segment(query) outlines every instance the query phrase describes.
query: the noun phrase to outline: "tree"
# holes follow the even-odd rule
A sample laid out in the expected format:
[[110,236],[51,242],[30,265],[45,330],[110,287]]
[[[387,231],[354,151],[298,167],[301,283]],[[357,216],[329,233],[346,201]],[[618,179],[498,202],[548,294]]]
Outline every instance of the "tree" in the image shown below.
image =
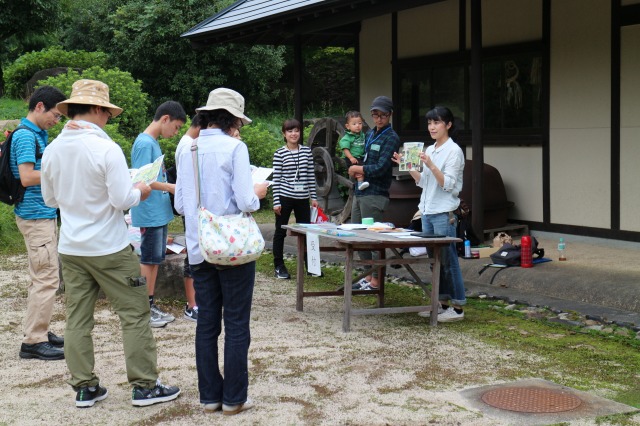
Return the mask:
[[[59,25],[60,9],[60,2],[57,0],[0,0],[0,42],[3,56],[7,55],[9,46],[13,45],[15,50],[19,48],[15,47],[25,41],[29,41],[31,36],[38,35],[42,36],[48,32],[53,30]],[[4,93],[4,80],[1,60],[0,63],[0,95]]]
[[258,106],[266,106],[274,97],[274,87],[280,76],[284,62],[282,57],[284,49],[279,47],[234,45],[216,45],[200,51],[195,51],[188,40],[181,38],[180,35],[199,22],[212,15],[220,8],[230,2],[212,2],[208,0],[156,0],[152,2],[145,0],[130,0],[110,16],[110,25],[114,30],[109,52],[116,66],[131,72],[134,77],[143,81],[143,87],[154,99],[156,104],[168,99],[179,100],[189,112],[206,102],[209,91],[220,86],[230,87],[242,93],[253,110]]

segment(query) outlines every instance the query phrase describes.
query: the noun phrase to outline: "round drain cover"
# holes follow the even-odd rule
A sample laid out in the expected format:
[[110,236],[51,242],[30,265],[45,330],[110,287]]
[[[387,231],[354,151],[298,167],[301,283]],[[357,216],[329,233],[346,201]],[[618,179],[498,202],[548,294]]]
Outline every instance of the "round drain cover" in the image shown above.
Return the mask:
[[482,400],[487,404],[493,407],[500,409],[519,412],[534,413],[552,413],[569,411],[574,409],[581,405],[582,401],[575,396],[567,392],[533,387],[510,387],[506,388],[499,388],[485,392],[482,396]]

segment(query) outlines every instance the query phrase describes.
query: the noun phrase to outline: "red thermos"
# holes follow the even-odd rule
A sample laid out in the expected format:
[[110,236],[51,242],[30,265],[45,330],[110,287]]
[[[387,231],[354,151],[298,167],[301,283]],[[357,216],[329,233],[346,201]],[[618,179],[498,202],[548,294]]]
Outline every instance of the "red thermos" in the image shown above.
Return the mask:
[[521,239],[521,268],[529,268],[533,266],[532,259],[532,253],[531,236],[523,236]]

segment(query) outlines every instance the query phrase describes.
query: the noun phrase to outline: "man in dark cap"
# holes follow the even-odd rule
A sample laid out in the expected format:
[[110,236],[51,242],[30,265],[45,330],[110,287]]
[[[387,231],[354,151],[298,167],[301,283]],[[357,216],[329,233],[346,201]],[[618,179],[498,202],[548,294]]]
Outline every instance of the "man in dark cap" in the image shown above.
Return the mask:
[[[393,163],[392,158],[394,152],[398,152],[401,144],[398,136],[391,126],[390,121],[393,111],[393,102],[388,96],[379,96],[374,99],[370,108],[372,118],[375,125],[366,135],[364,162],[363,166],[351,166],[348,173],[352,176],[361,172],[369,183],[369,187],[363,190],[355,189],[355,196],[352,207],[351,217],[352,223],[361,223],[363,217],[372,218],[378,222],[382,221],[384,212],[389,203],[389,188],[391,184]],[[374,272],[353,285],[353,289],[360,290],[377,290],[379,285],[377,273]],[[360,251],[360,259],[371,260],[376,253]]]

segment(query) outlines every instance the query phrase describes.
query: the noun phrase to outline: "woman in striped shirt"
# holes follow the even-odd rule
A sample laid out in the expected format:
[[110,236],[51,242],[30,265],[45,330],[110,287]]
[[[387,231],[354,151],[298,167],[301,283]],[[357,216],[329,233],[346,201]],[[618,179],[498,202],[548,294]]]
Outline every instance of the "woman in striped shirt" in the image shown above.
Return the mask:
[[310,147],[299,145],[302,127],[299,121],[295,119],[289,119],[284,121],[282,128],[285,144],[274,153],[273,162],[273,208],[275,213],[276,227],[273,239],[273,248],[275,276],[281,279],[290,279],[290,275],[284,263],[283,253],[286,230],[281,227],[288,224],[290,216],[293,211],[297,223],[310,223],[310,205],[317,208],[316,186],[312,153]]

